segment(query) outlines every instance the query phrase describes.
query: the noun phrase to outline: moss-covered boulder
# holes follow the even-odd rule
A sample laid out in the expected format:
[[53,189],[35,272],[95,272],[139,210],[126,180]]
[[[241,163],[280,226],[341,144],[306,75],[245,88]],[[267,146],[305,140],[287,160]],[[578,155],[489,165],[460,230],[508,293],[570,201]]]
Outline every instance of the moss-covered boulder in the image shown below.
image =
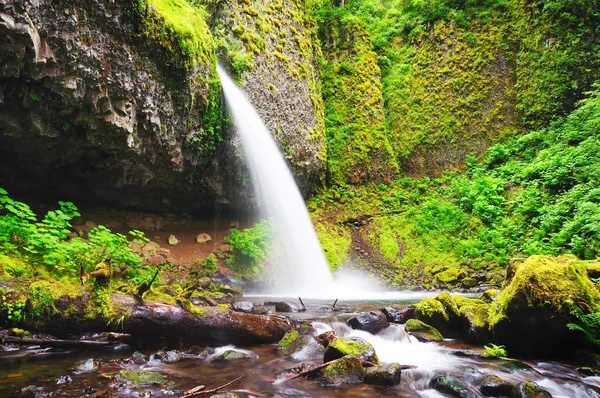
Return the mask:
[[216,358],[216,361],[223,362],[235,361],[245,359],[249,359],[252,357],[246,353],[241,351],[231,350],[227,350],[224,352]]
[[514,386],[510,383],[493,374],[486,374],[479,382],[479,390],[483,395],[496,397],[497,396],[510,396]]
[[461,324],[460,319],[459,308],[453,297],[448,292],[444,292],[433,298],[424,299],[416,305],[415,317],[420,320],[436,328],[444,335],[450,337],[460,337]]
[[287,347],[291,345],[300,338],[300,334],[298,330],[294,329],[289,331],[288,331],[280,341],[279,340],[278,346],[279,348],[283,348]]
[[509,352],[519,355],[554,356],[571,356],[583,344],[580,332],[569,329],[568,324],[579,322],[572,311],[578,308],[586,313],[600,311],[600,294],[587,275],[585,267],[576,257],[569,255],[560,257],[544,256],[532,256],[522,263],[513,263],[509,268],[505,285],[490,309],[489,322],[495,341],[506,346]]
[[415,319],[410,319],[412,320],[407,321],[405,327],[407,332],[414,336],[417,340],[425,342],[436,341],[442,341],[443,337],[441,333],[435,328],[419,320]]
[[429,383],[429,387],[443,393],[451,396],[464,398],[471,397],[476,397],[477,395],[469,391],[468,385],[456,377],[451,375],[440,375],[433,378]]
[[371,344],[360,338],[356,337],[351,337],[349,338],[338,338],[330,342],[324,354],[324,362],[328,362],[349,355],[351,355],[363,360],[378,364],[379,360],[374,348]]
[[162,375],[156,372],[145,370],[122,370],[118,375],[117,379],[128,384],[135,386],[159,386],[169,384],[169,381]]
[[346,355],[325,368],[320,381],[323,386],[334,386],[344,384],[354,384],[362,382],[365,377],[365,371],[359,358],[350,355]]

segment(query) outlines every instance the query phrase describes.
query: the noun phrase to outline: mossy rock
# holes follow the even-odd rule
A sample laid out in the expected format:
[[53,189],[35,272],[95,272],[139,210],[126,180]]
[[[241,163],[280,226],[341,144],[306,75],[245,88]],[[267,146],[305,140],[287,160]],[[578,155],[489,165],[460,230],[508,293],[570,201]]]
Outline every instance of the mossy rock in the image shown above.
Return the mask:
[[349,355],[357,357],[363,360],[378,364],[379,360],[374,348],[371,344],[360,338],[356,337],[351,337],[349,338],[337,338],[330,342],[324,354],[324,362],[328,362]]
[[289,346],[300,338],[300,335],[298,330],[294,329],[289,331],[288,331],[280,341],[279,340],[278,347],[280,348],[284,348]]
[[481,300],[487,303],[491,303],[496,300],[497,297],[499,293],[499,290],[495,289],[489,289],[485,291],[484,291],[480,297],[478,298]]
[[433,298],[424,299],[416,305],[415,317],[423,322],[432,326],[439,330],[443,335],[450,337],[460,337],[461,327],[461,323],[459,317],[459,308],[453,297],[448,292],[444,292]]
[[[568,255],[559,257],[545,256],[531,256],[521,264],[514,264],[507,274],[507,283],[498,296],[495,302],[491,304],[489,322],[495,341],[506,346],[510,353],[521,355],[532,355],[545,357],[572,356],[584,343],[579,332],[570,329],[567,324],[579,322],[572,313],[576,305],[586,311],[600,311],[600,294],[587,275],[585,268],[575,256]],[[556,341],[560,341],[561,345],[556,345]]]
[[426,342],[435,341],[442,341],[443,337],[441,333],[435,328],[419,320],[415,319],[407,320],[405,327],[407,332],[408,332],[415,337],[420,341]]
[[347,355],[337,360],[333,363],[325,368],[320,381],[322,386],[335,386],[343,384],[354,384],[363,382],[365,375],[365,371],[359,358],[349,355]]
[[216,359],[216,361],[223,362],[242,360],[251,358],[249,355],[243,352],[234,350],[228,350],[219,355]]
[[9,334],[10,336],[22,338],[31,337],[31,332],[18,328],[12,328],[9,330]]
[[489,341],[491,336],[489,329],[488,316],[490,304],[482,303],[476,304],[467,304],[460,307],[461,333],[461,337],[465,340],[469,342],[477,343]]
[[119,373],[118,378],[120,380],[129,383],[135,386],[160,386],[171,383],[163,376],[159,373],[146,370],[133,370],[129,371],[123,370]]
[[549,392],[533,382],[522,382],[515,386],[512,392],[512,397],[517,398],[552,398],[552,396]]
[[466,270],[462,268],[454,267],[450,267],[445,270],[436,274],[434,280],[438,286],[443,287],[454,287],[461,279],[465,278],[468,274]]
[[433,378],[429,383],[429,387],[445,394],[456,397],[475,397],[476,395],[470,392],[467,384],[463,382],[455,376],[449,375],[440,375]]
[[479,382],[479,389],[482,394],[486,396],[510,396],[514,386],[510,383],[493,374],[486,374]]
[[400,384],[401,378],[401,371],[402,365],[395,363],[391,363],[383,365],[367,368],[365,374],[365,383],[372,384],[382,385],[387,386],[394,386]]

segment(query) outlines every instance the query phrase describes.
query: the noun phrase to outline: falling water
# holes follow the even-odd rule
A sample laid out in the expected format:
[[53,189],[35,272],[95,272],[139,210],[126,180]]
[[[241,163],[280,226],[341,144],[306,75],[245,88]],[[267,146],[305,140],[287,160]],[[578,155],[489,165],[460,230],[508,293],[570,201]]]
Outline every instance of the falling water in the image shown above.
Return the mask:
[[254,108],[244,94],[234,83],[222,68],[218,67],[225,98],[236,125],[242,143],[243,153],[251,174],[251,180],[258,201],[261,215],[271,220],[275,229],[276,243],[281,249],[281,263],[273,277],[277,291],[271,293],[289,296],[302,296],[306,297],[319,295],[332,285],[332,276],[314,230],[302,197],[290,171],[269,131]]

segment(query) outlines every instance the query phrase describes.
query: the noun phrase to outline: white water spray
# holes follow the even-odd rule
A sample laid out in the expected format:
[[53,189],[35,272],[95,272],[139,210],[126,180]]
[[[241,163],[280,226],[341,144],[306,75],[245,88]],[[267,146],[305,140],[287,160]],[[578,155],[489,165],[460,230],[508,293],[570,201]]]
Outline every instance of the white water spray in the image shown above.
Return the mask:
[[237,130],[241,139],[244,156],[251,174],[251,180],[259,205],[262,216],[271,220],[275,229],[276,244],[280,245],[283,258],[282,263],[274,274],[274,282],[277,290],[271,293],[287,296],[298,296],[309,297],[320,296],[332,286],[333,279],[320,245],[315,233],[303,199],[290,171],[269,131],[254,108],[244,94],[235,84],[222,68],[217,67],[228,106],[236,123]]

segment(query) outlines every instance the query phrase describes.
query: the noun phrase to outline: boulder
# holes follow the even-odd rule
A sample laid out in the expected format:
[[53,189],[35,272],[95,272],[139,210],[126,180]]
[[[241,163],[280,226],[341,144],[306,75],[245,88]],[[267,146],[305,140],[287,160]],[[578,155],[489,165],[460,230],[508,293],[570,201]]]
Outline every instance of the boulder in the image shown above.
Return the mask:
[[545,256],[532,256],[523,262],[511,262],[503,289],[491,305],[488,322],[494,337],[494,341],[505,346],[512,355],[547,357],[571,357],[586,344],[581,333],[568,327],[570,323],[579,323],[578,319],[573,313],[575,303],[584,313],[600,311],[600,294],[587,275],[585,268],[579,267],[580,261],[575,256],[568,255],[559,257]]
[[64,385],[69,384],[72,382],[72,378],[70,376],[66,375],[67,376],[60,376],[57,380],[56,384],[59,385]]
[[589,262],[586,269],[589,278],[594,279],[600,278],[600,262]]
[[201,233],[197,235],[195,239],[197,243],[201,243],[199,244],[206,243],[212,241],[212,239],[210,235],[206,233]]
[[287,347],[291,345],[301,337],[299,331],[295,329],[291,329],[293,330],[288,331],[279,342],[278,345],[279,348],[283,348]]
[[26,398],[45,398],[50,396],[50,394],[45,392],[44,393],[44,388],[35,386],[34,385],[30,385],[21,389],[21,395],[19,396]]
[[328,362],[348,355],[351,355],[363,360],[378,364],[379,360],[373,346],[364,340],[358,337],[344,337],[342,338],[337,338],[330,342],[326,349],[324,356],[324,362]]
[[491,303],[496,300],[497,295],[499,294],[499,290],[495,289],[489,289],[485,291],[484,291],[479,298],[481,300],[487,303]]
[[479,390],[483,395],[491,397],[509,396],[514,387],[512,384],[506,381],[495,375],[488,374],[481,379],[479,383]]
[[374,334],[388,327],[389,325],[388,319],[387,319],[385,314],[381,311],[372,311],[368,312],[362,312],[351,318],[347,320],[348,325],[355,329],[363,330]]
[[161,386],[168,383],[168,380],[164,376],[159,373],[151,371],[137,369],[139,370],[123,370],[117,375],[117,380],[137,387],[142,386]]
[[443,337],[439,331],[435,328],[419,320],[415,319],[411,319],[406,322],[406,331],[412,335],[420,341],[425,342],[438,341],[442,341]]
[[82,373],[87,372],[94,371],[98,369],[98,363],[92,358],[91,358],[77,364],[73,369],[76,373]]
[[254,305],[252,302],[246,301],[238,301],[233,304],[232,307],[233,310],[238,312],[249,313],[253,313],[254,309]]
[[343,384],[355,384],[363,381],[365,377],[365,371],[359,359],[351,355],[347,355],[337,360],[325,368],[320,381],[322,386],[335,386]]
[[552,396],[549,392],[533,382],[521,382],[514,387],[511,397],[514,398],[552,398]]
[[173,363],[178,362],[181,358],[181,354],[176,351],[171,350],[166,352],[160,358],[161,361],[165,363]]
[[142,365],[146,363],[148,359],[147,358],[145,355],[137,351],[135,351],[132,355],[130,359],[130,361],[138,365]]
[[292,313],[303,312],[307,310],[302,306],[296,303],[292,302],[276,302],[275,305],[276,312],[290,312]]
[[328,331],[323,333],[316,336],[316,341],[323,346],[326,347],[337,337],[334,331]]
[[469,390],[468,385],[456,377],[449,375],[438,375],[433,378],[429,383],[429,387],[438,391],[442,393],[447,394],[454,397],[467,398],[475,398],[479,395]]
[[399,323],[403,324],[404,323],[413,316],[415,310],[414,306],[411,305],[406,307],[401,308],[385,307],[381,308],[381,310],[384,314],[389,322]]
[[387,386],[391,386],[398,385],[401,380],[401,365],[396,363],[391,363],[383,365],[367,368],[365,372],[365,377],[364,381],[369,384],[375,384]]

